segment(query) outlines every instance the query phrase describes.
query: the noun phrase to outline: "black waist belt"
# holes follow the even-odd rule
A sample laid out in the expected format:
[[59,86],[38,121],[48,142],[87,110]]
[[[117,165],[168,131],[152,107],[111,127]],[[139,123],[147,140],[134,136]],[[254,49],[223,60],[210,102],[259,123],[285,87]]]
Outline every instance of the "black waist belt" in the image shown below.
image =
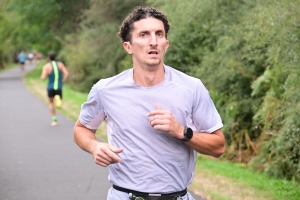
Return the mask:
[[141,192],[137,191],[124,188],[114,185],[113,184],[113,188],[120,191],[125,192],[129,194],[130,193],[137,195],[146,196],[167,196],[182,197],[186,195],[187,193],[187,189],[185,189],[181,191],[170,193],[160,194],[162,193],[149,193]]

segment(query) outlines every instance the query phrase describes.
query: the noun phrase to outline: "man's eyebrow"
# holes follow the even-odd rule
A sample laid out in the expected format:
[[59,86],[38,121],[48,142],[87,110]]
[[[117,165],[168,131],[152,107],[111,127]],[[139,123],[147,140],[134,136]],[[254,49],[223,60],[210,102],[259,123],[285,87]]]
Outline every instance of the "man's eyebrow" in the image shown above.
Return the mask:
[[[138,31],[138,33],[143,32],[150,32],[153,30],[146,29]],[[154,30],[154,32],[165,32],[164,29],[156,29],[158,30]]]
[[155,32],[161,32],[165,33],[164,29],[160,29]]
[[151,31],[145,30],[141,30],[137,32],[138,35],[142,33],[149,33]]

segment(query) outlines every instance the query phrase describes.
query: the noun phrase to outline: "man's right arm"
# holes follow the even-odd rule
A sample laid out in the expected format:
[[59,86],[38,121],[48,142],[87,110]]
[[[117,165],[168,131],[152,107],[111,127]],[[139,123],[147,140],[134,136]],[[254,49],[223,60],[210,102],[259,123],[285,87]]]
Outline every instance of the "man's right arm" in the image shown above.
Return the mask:
[[47,64],[42,68],[41,79],[44,80],[47,78],[48,73]]
[[109,144],[101,142],[98,141],[95,134],[96,130],[93,130],[89,129],[82,124],[78,119],[74,127],[74,131],[73,138],[75,142],[80,148],[89,153],[93,155],[95,163],[104,167],[108,166],[110,164],[117,163],[121,162],[121,159],[117,154],[122,152],[124,150],[121,148],[117,148]]

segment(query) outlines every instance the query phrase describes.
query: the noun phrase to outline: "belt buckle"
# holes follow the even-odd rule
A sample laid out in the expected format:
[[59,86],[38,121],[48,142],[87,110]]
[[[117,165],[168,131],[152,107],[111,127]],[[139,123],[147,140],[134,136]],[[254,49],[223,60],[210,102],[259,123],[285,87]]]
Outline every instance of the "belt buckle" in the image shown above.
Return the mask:
[[[159,198],[163,196],[160,194],[148,194],[146,198],[140,196],[136,196],[136,195],[132,193],[128,193],[129,200],[143,200],[152,199],[151,197],[155,198],[156,199],[155,197]],[[181,200],[183,199],[180,195],[176,196],[178,195],[175,196],[168,196],[168,200],[171,197],[172,199],[173,200]]]
[[144,200],[144,198],[142,197],[138,197],[134,194],[133,193],[129,193],[128,196],[129,196],[129,200]]

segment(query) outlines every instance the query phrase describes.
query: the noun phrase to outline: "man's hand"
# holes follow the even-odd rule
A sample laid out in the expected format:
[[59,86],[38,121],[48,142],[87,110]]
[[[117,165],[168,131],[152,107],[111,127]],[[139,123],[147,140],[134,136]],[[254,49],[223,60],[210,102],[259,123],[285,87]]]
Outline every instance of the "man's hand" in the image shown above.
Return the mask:
[[185,136],[183,134],[184,130],[184,127],[180,124],[178,122],[170,111],[164,110],[161,109],[159,104],[156,105],[156,110],[151,111],[148,113],[148,117],[150,117],[150,123],[153,128],[157,130],[161,130],[166,132],[170,134],[172,136],[176,138],[181,139]]
[[94,162],[97,164],[102,166],[105,167],[111,164],[115,163],[119,163],[122,161],[120,157],[117,154],[122,152],[124,150],[121,148],[117,148],[109,144],[100,142],[97,142],[97,143],[91,152],[94,158]]
[[74,126],[74,131],[73,138],[77,145],[82,149],[87,152],[92,154],[94,159],[95,163],[104,167],[105,167],[111,164],[120,162],[122,161],[120,157],[117,154],[122,152],[123,150],[122,148],[118,148],[106,143],[100,142],[97,139],[95,135],[96,131],[96,130],[89,129],[80,122],[78,119]]

